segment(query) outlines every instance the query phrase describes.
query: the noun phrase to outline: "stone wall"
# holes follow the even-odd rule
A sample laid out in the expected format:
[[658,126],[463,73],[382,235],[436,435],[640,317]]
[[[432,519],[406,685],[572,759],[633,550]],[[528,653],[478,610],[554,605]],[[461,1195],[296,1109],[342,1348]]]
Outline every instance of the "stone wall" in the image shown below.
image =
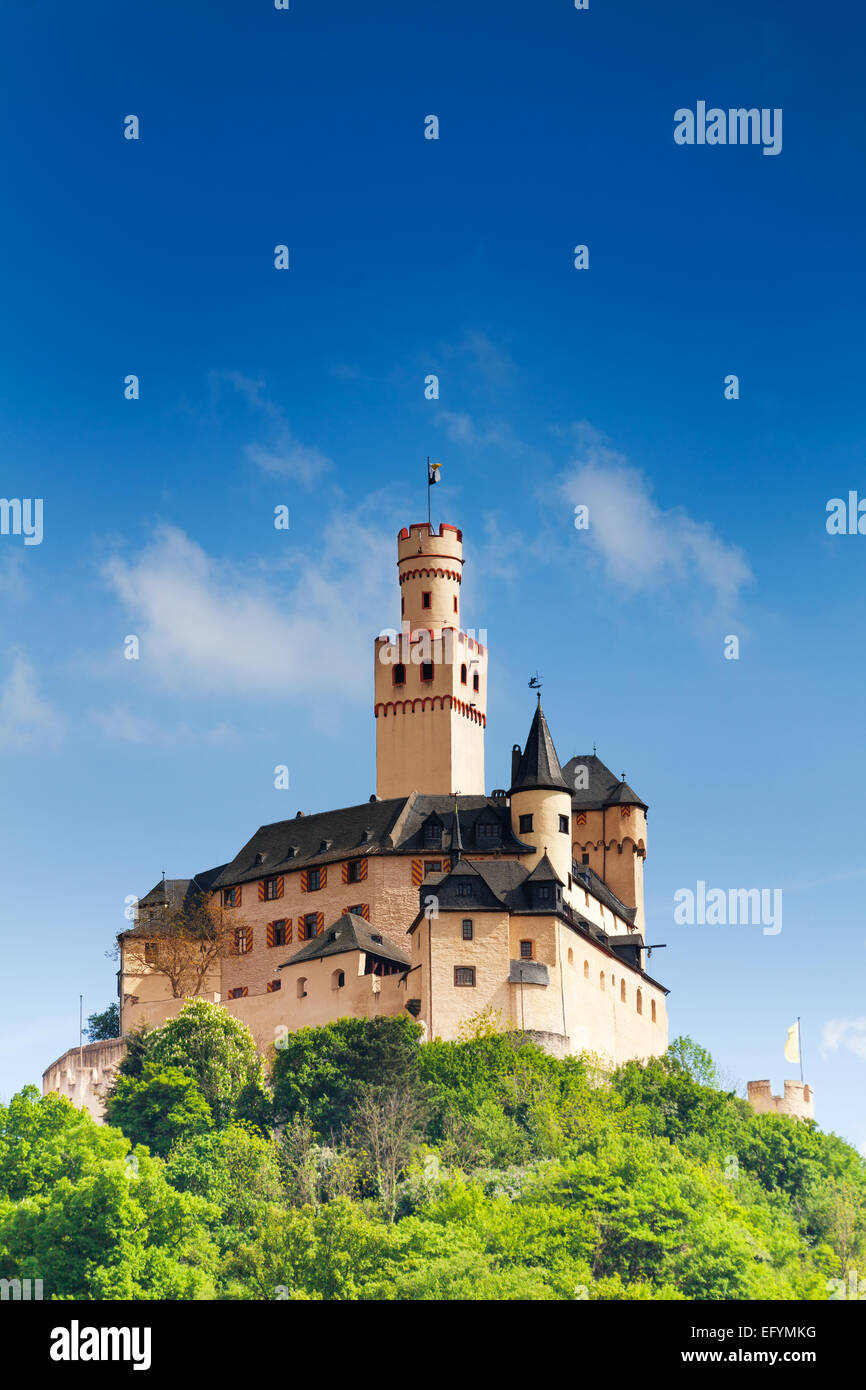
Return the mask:
[[114,1077],[117,1068],[127,1048],[122,1037],[88,1044],[69,1050],[49,1066],[43,1074],[42,1083],[43,1096],[54,1093],[64,1096],[78,1108],[84,1108],[97,1122],[102,1122],[104,1115],[104,1094]]

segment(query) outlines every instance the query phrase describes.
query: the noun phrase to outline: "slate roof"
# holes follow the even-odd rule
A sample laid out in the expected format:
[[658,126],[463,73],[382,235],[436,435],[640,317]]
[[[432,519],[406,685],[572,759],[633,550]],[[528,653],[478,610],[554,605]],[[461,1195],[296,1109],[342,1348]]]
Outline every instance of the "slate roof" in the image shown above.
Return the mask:
[[[225,865],[212,886],[223,887],[261,878],[265,874],[338,861],[351,857],[398,853],[430,856],[440,851],[440,846],[424,845],[424,824],[434,812],[443,824],[441,852],[451,851],[459,837],[466,848],[488,852],[497,848],[510,854],[531,853],[533,848],[512,833],[509,807],[485,796],[422,795],[414,792],[410,796],[363,803],[357,806],[302,816],[260,827],[230,863]],[[476,840],[475,827],[477,820],[498,821],[502,829],[498,845]],[[455,829],[455,801],[459,809],[459,823]]]
[[208,892],[227,865],[220,865],[196,875],[191,879],[171,879],[161,880],[138,902],[141,907],[157,907],[166,902],[173,910],[180,907],[186,900],[195,895]]
[[408,956],[388,942],[374,926],[355,914],[345,913],[333,924],[304,945],[300,950],[280,965],[279,969],[306,961],[356,951],[364,951],[408,968],[411,962]]
[[562,880],[560,879],[549,858],[546,851],[528,877],[527,882],[549,882],[554,881],[562,884]]
[[509,983],[519,983],[543,985],[549,985],[549,974],[547,965],[542,962],[523,960],[510,960]]
[[[563,775],[572,794],[572,808],[578,810],[598,810],[617,804],[637,805],[646,812],[647,806],[626,782],[617,777],[595,754],[574,755],[563,767]],[[575,790],[575,775],[578,767],[586,767],[588,787]]]
[[540,697],[525,746],[512,781],[511,792],[534,789],[571,790],[570,784],[566,784],[551,735],[542,709]]

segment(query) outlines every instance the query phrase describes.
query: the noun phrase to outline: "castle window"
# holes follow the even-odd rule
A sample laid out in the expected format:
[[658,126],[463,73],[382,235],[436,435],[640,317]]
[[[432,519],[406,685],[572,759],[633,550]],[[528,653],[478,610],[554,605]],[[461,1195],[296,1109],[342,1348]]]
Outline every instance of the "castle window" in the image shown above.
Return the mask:
[[404,663],[397,663],[393,669],[393,682],[394,686],[401,687],[405,685],[406,675]]
[[306,977],[300,977],[297,982],[297,997],[300,998],[306,997],[307,993],[305,986],[307,982]]
[[590,971],[589,970],[589,962],[585,959],[583,967],[584,978],[588,979]]
[[249,952],[251,945],[250,934],[247,928],[243,927],[235,930],[235,950],[237,954],[245,954]]
[[532,832],[533,826],[533,817],[532,813],[520,815],[519,820],[519,833],[523,834]]
[[656,1002],[653,998],[651,1001],[651,1021],[656,1023]]
[[479,690],[479,678],[478,674],[474,674],[473,679],[473,690],[478,693]]
[[584,865],[589,865],[590,861],[590,856],[587,852],[581,855],[581,863]]
[[465,663],[461,664],[461,669],[460,676],[461,684],[465,685],[467,682],[467,668]]
[[638,988],[636,996],[636,1010],[639,1015],[643,1013],[642,991]]
[[431,591],[424,591],[422,594],[422,609],[431,609]]
[[574,959],[573,952],[572,948],[568,948],[568,961],[569,965],[573,965]]
[[472,880],[468,878],[459,878],[457,881],[457,896],[467,897],[472,896],[473,888]]
[[424,861],[424,877],[431,873],[440,872],[443,870],[443,861],[439,860]]
[[426,822],[424,828],[424,842],[425,846],[441,846],[442,840],[443,828],[440,822],[434,820]]
[[303,919],[304,929],[304,937],[308,940],[314,938],[317,933],[318,913],[310,913],[305,915]]
[[432,662],[423,662],[421,665],[421,681],[428,683],[433,681],[434,677],[434,666]]
[[277,878],[271,878],[264,881],[264,892],[265,900],[274,900],[282,896],[281,887],[281,881]]
[[268,981],[266,987],[266,992],[270,993],[279,991],[281,988],[282,981],[279,979]]
[[462,939],[465,941],[473,940],[474,936],[474,928],[472,919],[462,919]]
[[240,887],[231,887],[222,890],[222,903],[223,907],[234,907],[240,904]]
[[332,975],[332,988],[337,989],[342,989],[345,985],[345,973],[341,970],[335,970]]
[[359,882],[362,878],[362,860],[350,861],[347,865],[347,871],[346,882]]
[[622,979],[620,987],[620,994],[621,1002],[626,1002],[626,984],[624,979]]
[[228,999],[237,999],[247,997],[248,991],[248,987],[237,987],[228,991]]
[[307,891],[319,891],[322,887],[322,872],[321,868],[313,868],[308,871],[307,882]]
[[359,903],[346,908],[346,912],[363,918],[364,920],[369,921],[369,904]]
[[455,613],[458,611],[458,602],[457,597],[458,596],[454,595],[453,600],[453,609]]
[[280,919],[270,924],[268,929],[269,945],[273,947],[281,947],[286,945],[288,940],[287,931],[287,919]]
[[536,893],[538,901],[545,903],[551,901],[552,891],[551,886],[546,884],[536,885]]
[[157,942],[146,942],[144,945],[144,959],[146,963],[155,963],[157,959]]
[[533,959],[534,949],[533,940],[520,940],[520,958],[524,960],[529,960]]
[[603,970],[600,974],[600,988],[603,992],[605,989],[605,976]]
[[569,819],[567,815],[559,815],[559,829],[561,833],[569,833]]
[[475,829],[477,843],[499,844],[501,839],[501,828],[498,822],[478,822]]
[[455,987],[474,987],[476,983],[476,973],[474,967],[462,966],[454,966],[454,983]]

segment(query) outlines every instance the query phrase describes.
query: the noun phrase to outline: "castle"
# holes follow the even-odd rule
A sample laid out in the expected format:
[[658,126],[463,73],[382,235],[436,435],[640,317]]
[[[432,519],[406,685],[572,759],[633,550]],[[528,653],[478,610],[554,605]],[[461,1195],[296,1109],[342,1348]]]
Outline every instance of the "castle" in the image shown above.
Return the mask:
[[[539,696],[525,744],[512,746],[509,789],[485,790],[484,747],[487,701],[487,649],[459,625],[464,538],[455,526],[414,523],[397,537],[402,628],[376,636],[374,648],[377,790],[367,803],[261,826],[231,861],[184,879],[161,880],[138,904],[135,925],[118,937],[120,1033],[161,1025],[183,1007],[159,961],[165,923],[185,905],[206,901],[227,925],[227,944],[196,981],[196,996],[218,1003],[249,1026],[263,1054],[287,1032],[345,1017],[412,1015],[428,1038],[455,1039],[464,1023],[488,1009],[559,1056],[590,1051],[611,1065],[660,1054],[668,1047],[666,991],[646,970],[643,887],[647,806],[592,753],[560,763]],[[75,1048],[46,1071],[44,1087],[67,1093],[99,1114],[99,1096],[114,1069],[89,1054],[118,1044],[90,1044],[83,1081]]]

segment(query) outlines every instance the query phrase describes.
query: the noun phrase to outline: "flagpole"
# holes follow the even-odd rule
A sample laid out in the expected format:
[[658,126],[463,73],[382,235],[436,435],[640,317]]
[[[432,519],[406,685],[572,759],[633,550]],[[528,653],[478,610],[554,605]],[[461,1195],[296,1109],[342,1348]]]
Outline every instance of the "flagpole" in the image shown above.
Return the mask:
[[804,1082],[803,1055],[800,1018],[799,1015],[797,1020],[798,1028],[798,1050],[800,1059],[801,1079],[801,1084],[805,1083]]
[[432,533],[431,502],[431,490],[430,467],[430,456],[427,456],[427,477],[428,499],[428,525]]

